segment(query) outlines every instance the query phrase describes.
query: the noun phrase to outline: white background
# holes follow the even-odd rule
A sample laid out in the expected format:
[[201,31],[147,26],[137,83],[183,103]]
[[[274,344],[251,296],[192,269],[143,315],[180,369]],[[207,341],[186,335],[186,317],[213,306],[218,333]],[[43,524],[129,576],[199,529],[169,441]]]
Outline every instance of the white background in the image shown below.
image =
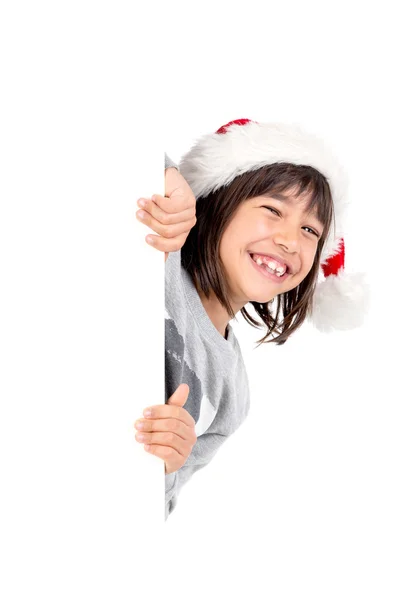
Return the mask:
[[[3,3],[0,18],[1,94],[0,261],[0,375],[1,595],[5,598],[131,598],[142,592],[148,597],[192,598],[246,595],[273,598],[399,598],[399,417],[397,381],[398,305],[397,249],[399,205],[397,174],[399,123],[397,116],[395,21],[391,3],[334,5],[307,3],[196,4],[141,7],[140,16],[126,3],[69,3],[63,10],[50,3]],[[324,335],[305,325],[283,348],[269,345],[253,350],[262,332],[241,321],[233,323],[248,367],[252,400],[251,415],[205,470],[198,472],[182,491],[176,509],[164,526],[163,467],[135,442],[132,424],[147,405],[163,402],[163,257],[144,243],[145,228],[134,219],[137,198],[163,190],[163,149],[177,161],[197,137],[231,120],[246,117],[261,121],[294,121],[327,139],[347,167],[352,187],[346,269],[367,272],[372,294],[370,313],[362,330]]]

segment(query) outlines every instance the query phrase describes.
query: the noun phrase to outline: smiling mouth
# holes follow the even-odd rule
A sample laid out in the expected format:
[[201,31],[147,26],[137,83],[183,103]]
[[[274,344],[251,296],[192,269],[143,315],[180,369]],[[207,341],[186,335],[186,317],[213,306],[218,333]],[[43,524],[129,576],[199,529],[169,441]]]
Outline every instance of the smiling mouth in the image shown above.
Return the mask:
[[275,276],[276,278],[280,279],[290,274],[289,266],[283,263],[280,263],[271,257],[267,256],[250,253],[250,257],[255,264],[263,271],[270,274]]

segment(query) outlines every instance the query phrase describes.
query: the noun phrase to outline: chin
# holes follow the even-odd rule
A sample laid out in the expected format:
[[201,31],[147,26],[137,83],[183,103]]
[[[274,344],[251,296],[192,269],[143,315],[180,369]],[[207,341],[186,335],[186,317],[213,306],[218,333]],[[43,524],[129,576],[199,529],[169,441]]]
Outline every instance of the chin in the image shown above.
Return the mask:
[[253,294],[249,302],[256,302],[260,304],[266,304],[274,300],[277,296],[285,293],[290,291],[295,288],[298,284],[289,286],[279,289],[278,288],[273,292],[266,296],[265,293],[265,290],[263,294]]
[[249,302],[255,302],[261,304],[265,304],[269,302],[274,299],[277,294],[274,295],[272,294],[266,297],[264,291],[264,295],[253,294],[248,301]]

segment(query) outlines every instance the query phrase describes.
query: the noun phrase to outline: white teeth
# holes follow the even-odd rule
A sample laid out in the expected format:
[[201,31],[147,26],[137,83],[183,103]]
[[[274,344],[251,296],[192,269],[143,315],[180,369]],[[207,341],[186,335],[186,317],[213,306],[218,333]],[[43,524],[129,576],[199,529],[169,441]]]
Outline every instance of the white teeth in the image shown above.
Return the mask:
[[271,269],[275,270],[278,274],[282,275],[284,273],[285,269],[284,267],[280,266],[275,262],[273,261],[269,261],[267,264],[267,266]]
[[274,261],[269,261],[265,262],[261,259],[263,258],[258,257],[255,262],[260,266],[267,266],[270,270],[274,271],[277,276],[281,277],[284,273],[286,268],[279,265]]

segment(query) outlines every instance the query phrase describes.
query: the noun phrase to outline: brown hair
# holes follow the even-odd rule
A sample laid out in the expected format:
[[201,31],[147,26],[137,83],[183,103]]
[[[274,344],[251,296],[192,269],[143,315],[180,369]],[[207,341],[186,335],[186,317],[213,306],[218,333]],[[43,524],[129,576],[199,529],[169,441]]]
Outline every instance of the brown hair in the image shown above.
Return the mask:
[[[323,232],[319,240],[313,266],[303,281],[295,288],[278,296],[266,304],[250,302],[263,323],[257,321],[242,307],[241,312],[246,321],[256,328],[262,328],[265,324],[268,332],[257,344],[273,341],[279,345],[285,343],[288,338],[304,321],[311,309],[313,296],[318,277],[321,252],[333,219],[333,203],[330,189],[326,178],[313,167],[286,163],[275,163],[256,170],[247,172],[237,177],[229,184],[206,196],[197,199],[196,208],[197,222],[191,230],[181,251],[181,263],[190,275],[198,292],[202,291],[208,298],[212,290],[231,318],[236,318],[229,301],[226,273],[219,255],[220,241],[225,230],[241,203],[257,196],[294,190],[296,198],[304,193],[309,194],[308,205],[309,210],[316,208],[318,218],[324,226]],[[274,335],[273,339],[266,339]]]

